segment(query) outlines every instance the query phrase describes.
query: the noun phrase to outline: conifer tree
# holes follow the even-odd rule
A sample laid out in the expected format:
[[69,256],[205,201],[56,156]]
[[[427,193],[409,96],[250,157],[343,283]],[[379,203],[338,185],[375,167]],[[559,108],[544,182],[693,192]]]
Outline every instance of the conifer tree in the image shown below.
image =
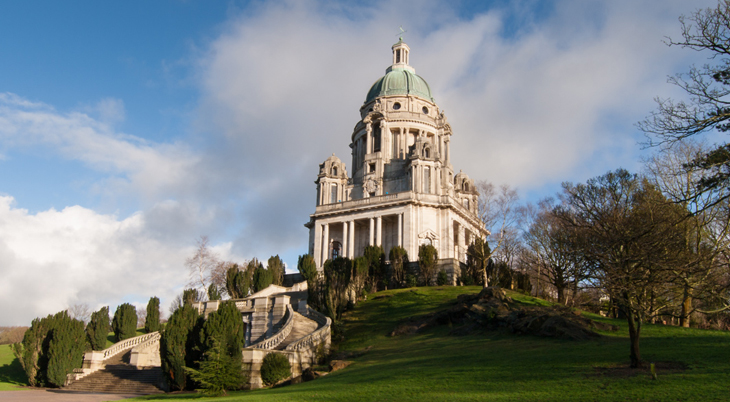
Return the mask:
[[145,328],[145,333],[151,333],[159,330],[160,326],[160,312],[159,307],[160,301],[158,297],[153,297],[149,300],[146,311]]
[[259,263],[255,269],[253,273],[253,292],[255,293],[260,291],[272,284],[273,279],[271,275],[271,272],[263,268],[263,265]]
[[267,268],[272,278],[272,284],[281,286],[283,283],[283,279],[285,271],[284,264],[280,257],[277,255],[268,258]]
[[208,296],[210,301],[221,300],[221,296],[220,292],[217,287],[214,283],[211,283],[208,288]]
[[196,345],[196,340],[195,332],[196,328],[199,324],[199,314],[190,304],[183,304],[183,306],[177,309],[171,316],[168,322],[160,340],[160,354],[163,372],[172,389],[179,390],[185,389],[187,382],[187,378],[184,369],[185,366],[192,366],[194,361],[192,350]]
[[55,323],[55,327],[52,331],[48,349],[48,366],[46,375],[49,384],[59,388],[64,386],[68,374],[72,373],[75,368],[81,368],[83,361],[83,355],[87,345],[83,321],[70,318],[65,310],[54,316]]
[[424,281],[427,286],[431,286],[432,281],[436,271],[436,267],[438,260],[438,253],[434,246],[428,244],[419,245],[419,259],[418,261],[422,276]]
[[108,306],[104,306],[99,311],[92,313],[90,320],[86,328],[87,337],[92,349],[95,350],[102,350],[106,348],[107,336],[110,331],[110,325],[109,310]]
[[241,359],[241,350],[244,344],[244,326],[240,313],[233,302],[223,302],[217,311],[211,313],[202,326],[200,334],[201,347],[206,350],[212,348],[216,342],[220,345],[220,352],[226,354],[240,363]]
[[199,363],[199,370],[187,367],[183,368],[191,379],[200,384],[203,393],[212,396],[217,396],[226,395],[226,390],[236,390],[241,389],[245,382],[245,377],[242,371],[240,358],[236,360],[230,356],[221,349],[220,343],[211,338],[213,345],[205,353],[205,359]]
[[117,307],[112,323],[112,330],[114,333],[117,342],[136,336],[137,316],[135,307],[128,303],[125,303]]

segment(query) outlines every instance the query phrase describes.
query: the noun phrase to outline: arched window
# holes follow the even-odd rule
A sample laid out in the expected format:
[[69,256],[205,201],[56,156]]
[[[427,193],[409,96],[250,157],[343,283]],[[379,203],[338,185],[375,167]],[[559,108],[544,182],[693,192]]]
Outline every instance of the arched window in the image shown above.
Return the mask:
[[332,253],[331,257],[333,260],[337,258],[341,255],[341,247],[342,247],[340,242],[334,241],[332,244]]
[[463,185],[463,190],[465,191],[469,191],[469,186],[468,182],[465,181]]
[[337,168],[338,167],[334,166],[332,168],[332,174],[333,176],[337,176],[338,173]]
[[427,146],[425,149],[424,147],[424,157],[426,158],[430,158],[430,150]]
[[468,211],[469,207],[469,199],[464,199],[463,201],[463,205]]

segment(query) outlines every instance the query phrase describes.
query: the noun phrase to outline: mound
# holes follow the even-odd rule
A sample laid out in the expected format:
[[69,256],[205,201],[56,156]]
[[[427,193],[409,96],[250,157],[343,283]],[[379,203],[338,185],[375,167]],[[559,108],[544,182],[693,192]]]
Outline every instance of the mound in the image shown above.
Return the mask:
[[558,306],[545,307],[523,306],[516,303],[499,287],[487,287],[476,295],[458,295],[455,305],[447,309],[412,319],[400,324],[390,335],[394,336],[412,334],[426,328],[442,325],[449,325],[455,327],[449,334],[454,335],[465,335],[478,331],[504,329],[519,334],[526,334],[575,340],[585,340],[601,336],[594,329],[609,330],[617,330],[614,326],[593,321],[566,307]]

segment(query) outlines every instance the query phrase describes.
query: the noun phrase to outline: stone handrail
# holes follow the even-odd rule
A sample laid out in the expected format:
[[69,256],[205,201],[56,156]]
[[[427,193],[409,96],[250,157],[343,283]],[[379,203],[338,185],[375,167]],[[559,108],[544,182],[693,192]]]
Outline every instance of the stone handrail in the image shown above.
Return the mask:
[[273,349],[281,343],[291,332],[293,328],[294,318],[293,310],[291,305],[287,303],[287,319],[282,327],[274,336],[270,337],[248,347],[250,348],[261,349]]
[[130,349],[145,342],[151,338],[160,336],[158,331],[152,333],[146,334],[131,338],[118,342],[110,347],[102,351],[103,355],[103,360],[106,360],[114,356],[123,350]]
[[116,343],[110,347],[101,351],[90,351],[85,353],[82,368],[73,370],[73,372],[67,375],[66,385],[70,384],[72,381],[76,381],[105,367],[105,361],[126,350],[132,349],[140,345],[149,345],[160,340],[160,333],[156,331],[152,333],[142,335],[124,340]]
[[308,307],[307,308],[307,317],[319,323],[321,327],[315,331],[287,346],[285,350],[290,351],[298,351],[310,348],[316,344],[320,343],[329,336],[331,329],[331,324],[332,322],[330,318]]

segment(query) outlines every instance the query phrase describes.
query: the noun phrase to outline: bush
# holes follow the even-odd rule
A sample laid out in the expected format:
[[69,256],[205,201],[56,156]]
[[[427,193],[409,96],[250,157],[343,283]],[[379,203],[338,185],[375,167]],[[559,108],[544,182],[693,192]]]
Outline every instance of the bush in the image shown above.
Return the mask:
[[136,336],[137,320],[136,308],[127,302],[117,307],[112,323],[112,330],[114,333],[117,342]]
[[92,313],[90,320],[86,328],[87,336],[92,349],[95,350],[102,350],[106,348],[107,336],[110,331],[110,325],[109,310],[107,305],[96,312]]
[[416,287],[418,285],[418,281],[416,276],[409,274],[407,275],[406,276],[406,282],[405,286],[408,288]]
[[421,275],[426,285],[430,286],[432,282],[438,260],[438,253],[435,247],[429,244],[424,244],[419,247],[419,257],[418,262]]
[[265,356],[260,370],[262,381],[268,386],[273,385],[291,376],[291,366],[286,355],[275,353],[270,353]]
[[32,322],[31,326],[25,334],[22,344],[14,344],[13,349],[26,373],[30,386],[63,386],[66,379],[66,375],[72,372],[74,368],[80,368],[83,360],[83,354],[87,346],[83,322],[69,317],[66,311],[62,311],[53,316],[50,315],[41,319],[37,318]]
[[213,340],[213,346],[206,351],[205,356],[205,360],[200,362],[200,369],[196,370],[188,367],[184,367],[185,372],[195,381],[200,384],[203,393],[213,396],[218,396],[225,395],[227,390],[238,390],[242,388],[246,379],[242,371],[240,355],[238,359],[231,357],[226,352],[221,349],[221,345],[217,341]]
[[185,304],[173,313],[165,327],[160,340],[160,353],[162,369],[168,383],[173,390],[183,390],[188,385],[184,367],[191,367],[197,356],[192,352],[197,346],[197,331],[199,334],[199,314],[190,304]]
[[151,333],[160,330],[160,323],[159,298],[155,297],[151,297],[149,301],[146,309],[145,330],[146,333]]
[[448,278],[446,271],[442,269],[438,274],[437,277],[437,284],[438,286],[442,286],[446,285]]

